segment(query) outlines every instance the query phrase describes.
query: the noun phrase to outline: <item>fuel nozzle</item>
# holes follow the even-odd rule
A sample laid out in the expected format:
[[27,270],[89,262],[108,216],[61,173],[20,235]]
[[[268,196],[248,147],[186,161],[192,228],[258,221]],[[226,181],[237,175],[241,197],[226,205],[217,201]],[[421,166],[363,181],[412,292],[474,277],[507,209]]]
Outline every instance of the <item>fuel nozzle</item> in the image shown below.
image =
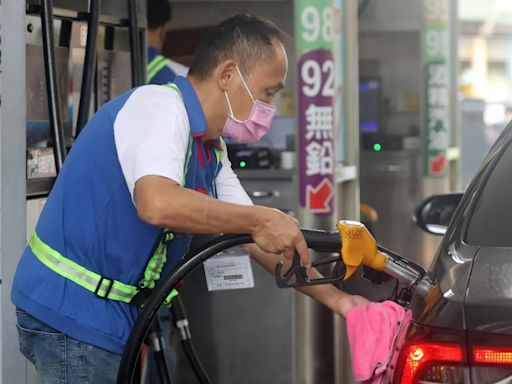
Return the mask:
[[383,271],[387,263],[387,258],[383,253],[378,250],[376,241],[374,238],[363,224],[355,221],[344,220],[338,222],[337,226],[342,240],[342,258],[346,268],[345,280],[351,277],[358,267],[362,264],[378,271]]
[[369,231],[361,222],[344,220],[337,223],[337,227],[340,233],[342,240],[341,256],[346,267],[346,271],[344,281],[350,278],[360,265],[364,265],[375,270],[383,272],[395,278],[403,285],[409,287],[418,282],[424,274],[424,270],[420,267],[397,254],[378,246],[376,241]]
[[339,231],[331,232],[307,229],[301,229],[310,248],[318,252],[326,252],[337,253],[341,251],[341,258],[337,256],[327,257],[313,261],[313,267],[325,267],[334,264],[329,275],[318,278],[310,278],[305,268],[301,266],[299,254],[295,254],[290,266],[285,271],[284,262],[277,263],[275,271],[275,277],[278,287],[285,288],[323,284],[338,284],[352,276],[359,266],[364,265],[374,270],[382,272],[396,279],[402,288],[408,289],[417,283],[424,273],[422,268],[399,255],[379,245],[367,229],[362,223],[354,221],[341,221],[336,225]]

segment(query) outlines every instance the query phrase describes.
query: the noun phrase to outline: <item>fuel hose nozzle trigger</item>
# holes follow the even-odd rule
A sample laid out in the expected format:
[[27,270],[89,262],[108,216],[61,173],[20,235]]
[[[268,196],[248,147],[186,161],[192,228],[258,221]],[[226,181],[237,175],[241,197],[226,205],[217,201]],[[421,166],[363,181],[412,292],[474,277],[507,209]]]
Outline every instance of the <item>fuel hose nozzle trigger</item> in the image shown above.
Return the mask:
[[376,241],[364,224],[354,221],[344,220],[338,222],[337,227],[340,233],[342,240],[342,245],[341,256],[346,268],[344,280],[346,280],[352,276],[359,266],[364,265],[372,269],[383,272],[397,279],[403,286],[411,286],[417,283],[424,273],[421,267],[418,266],[399,255],[392,252],[378,245]]

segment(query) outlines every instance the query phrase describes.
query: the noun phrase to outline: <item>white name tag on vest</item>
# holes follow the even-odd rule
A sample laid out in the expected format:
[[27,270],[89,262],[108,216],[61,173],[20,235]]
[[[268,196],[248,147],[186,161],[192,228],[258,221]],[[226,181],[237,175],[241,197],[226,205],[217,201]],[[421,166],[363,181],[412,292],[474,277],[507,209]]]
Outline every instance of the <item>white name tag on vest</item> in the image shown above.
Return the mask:
[[233,247],[214,256],[208,259],[203,263],[208,289],[209,292],[213,291],[254,288],[254,279],[250,257],[248,251],[241,247]]

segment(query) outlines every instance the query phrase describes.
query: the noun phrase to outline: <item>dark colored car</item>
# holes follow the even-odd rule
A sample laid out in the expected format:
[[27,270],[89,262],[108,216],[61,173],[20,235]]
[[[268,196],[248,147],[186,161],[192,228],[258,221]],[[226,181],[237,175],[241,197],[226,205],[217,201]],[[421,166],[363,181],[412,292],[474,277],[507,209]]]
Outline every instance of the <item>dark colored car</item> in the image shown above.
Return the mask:
[[402,351],[394,382],[403,384],[420,383],[490,383],[499,384],[512,383],[512,124],[509,124],[487,155],[481,167],[464,194],[455,194],[435,196],[428,199],[418,207],[414,218],[420,227],[433,234],[445,234],[431,267],[413,294],[410,306],[413,312],[414,321],[408,332],[407,342]]
[[423,202],[417,209],[414,216],[419,227],[433,235],[445,235],[431,266],[419,283],[409,292],[399,292],[397,281],[388,276],[365,267],[359,268],[354,277],[343,283],[342,288],[348,292],[362,294],[374,301],[392,299],[410,308],[413,314],[413,322],[409,328],[406,343],[402,349],[395,372],[394,384],[468,384],[512,384],[512,122],[492,147],[465,193],[434,196]]

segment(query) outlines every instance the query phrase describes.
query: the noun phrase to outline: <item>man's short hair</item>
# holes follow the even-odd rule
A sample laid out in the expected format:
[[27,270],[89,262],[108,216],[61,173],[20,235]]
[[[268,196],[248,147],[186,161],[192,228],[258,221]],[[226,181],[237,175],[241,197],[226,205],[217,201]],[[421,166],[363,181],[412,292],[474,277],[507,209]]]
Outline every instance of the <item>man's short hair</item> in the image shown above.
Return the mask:
[[153,30],[164,26],[171,20],[172,16],[172,10],[171,5],[169,0],[147,0],[146,4],[147,6],[147,22],[149,30]]
[[273,51],[272,40],[276,39],[284,44],[286,36],[274,23],[261,17],[243,14],[239,14],[230,17],[219,24],[210,31],[196,51],[189,73],[199,80],[204,80],[223,62],[231,59],[236,61],[242,73],[246,76],[253,67],[272,58]]

